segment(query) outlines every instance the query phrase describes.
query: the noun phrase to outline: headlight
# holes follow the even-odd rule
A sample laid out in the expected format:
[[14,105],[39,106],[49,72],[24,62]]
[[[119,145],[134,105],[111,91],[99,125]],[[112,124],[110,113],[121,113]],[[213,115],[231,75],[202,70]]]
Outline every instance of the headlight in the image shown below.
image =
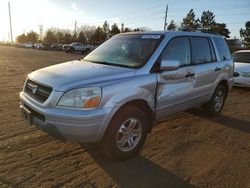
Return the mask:
[[90,108],[97,107],[101,99],[101,88],[97,87],[92,87],[88,88],[82,88],[70,90],[63,94],[63,95],[57,104],[59,106],[71,107],[84,108]]
[[250,77],[250,72],[243,72],[242,75],[244,77]]

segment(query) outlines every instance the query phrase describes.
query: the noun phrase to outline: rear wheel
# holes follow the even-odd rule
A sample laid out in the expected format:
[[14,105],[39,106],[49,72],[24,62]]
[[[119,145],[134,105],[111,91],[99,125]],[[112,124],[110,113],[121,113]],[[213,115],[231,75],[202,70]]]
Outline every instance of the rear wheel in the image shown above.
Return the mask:
[[221,85],[218,85],[213,95],[208,103],[203,106],[204,111],[209,115],[214,116],[219,114],[222,110],[224,106],[225,101],[227,94],[227,89],[224,85],[220,84]]
[[104,143],[103,141],[105,153],[112,158],[120,160],[128,158],[137,153],[142,146],[146,138],[148,131],[148,127],[149,127],[148,123],[147,118],[144,112],[138,108],[134,106],[127,106],[118,111],[118,112],[114,117],[111,122],[104,137]]

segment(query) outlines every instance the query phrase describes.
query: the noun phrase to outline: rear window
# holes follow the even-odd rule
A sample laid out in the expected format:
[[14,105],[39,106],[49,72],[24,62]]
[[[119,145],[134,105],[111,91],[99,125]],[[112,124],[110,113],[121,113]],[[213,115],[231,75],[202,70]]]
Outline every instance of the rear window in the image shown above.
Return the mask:
[[196,64],[207,63],[214,61],[212,59],[211,51],[208,39],[205,37],[191,37],[191,41],[192,55],[192,63]]
[[227,44],[224,38],[214,37],[213,39],[217,48],[219,55],[220,62],[221,61],[227,60],[231,59],[231,57],[229,49]]

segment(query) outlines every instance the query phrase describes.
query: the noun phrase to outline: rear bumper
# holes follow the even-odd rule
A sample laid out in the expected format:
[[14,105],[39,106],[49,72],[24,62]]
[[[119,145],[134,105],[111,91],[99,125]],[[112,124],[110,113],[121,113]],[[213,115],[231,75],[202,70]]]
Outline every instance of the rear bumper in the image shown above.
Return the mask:
[[23,114],[24,108],[28,109],[31,113],[31,120],[26,118],[26,120],[38,127],[40,129],[46,132],[50,135],[54,137],[62,139],[63,138],[83,143],[91,143],[98,142],[103,136],[109,120],[110,119],[109,114],[111,108],[87,110],[77,109],[55,108],[42,108],[37,106],[28,100],[27,96],[22,92],[20,94],[20,107]]

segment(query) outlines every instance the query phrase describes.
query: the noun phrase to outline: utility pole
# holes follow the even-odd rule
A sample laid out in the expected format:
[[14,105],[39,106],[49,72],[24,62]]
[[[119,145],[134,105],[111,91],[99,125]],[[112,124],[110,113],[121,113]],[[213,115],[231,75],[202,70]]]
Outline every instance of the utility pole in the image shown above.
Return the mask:
[[164,26],[164,32],[166,30],[167,22],[167,17],[168,9],[168,5],[167,3],[165,15]]
[[8,3],[9,13],[9,18],[10,28],[10,32],[11,44],[13,41],[12,29],[11,16],[10,3],[9,1]]
[[75,19],[75,24],[74,31],[76,34],[77,26],[77,21]]

